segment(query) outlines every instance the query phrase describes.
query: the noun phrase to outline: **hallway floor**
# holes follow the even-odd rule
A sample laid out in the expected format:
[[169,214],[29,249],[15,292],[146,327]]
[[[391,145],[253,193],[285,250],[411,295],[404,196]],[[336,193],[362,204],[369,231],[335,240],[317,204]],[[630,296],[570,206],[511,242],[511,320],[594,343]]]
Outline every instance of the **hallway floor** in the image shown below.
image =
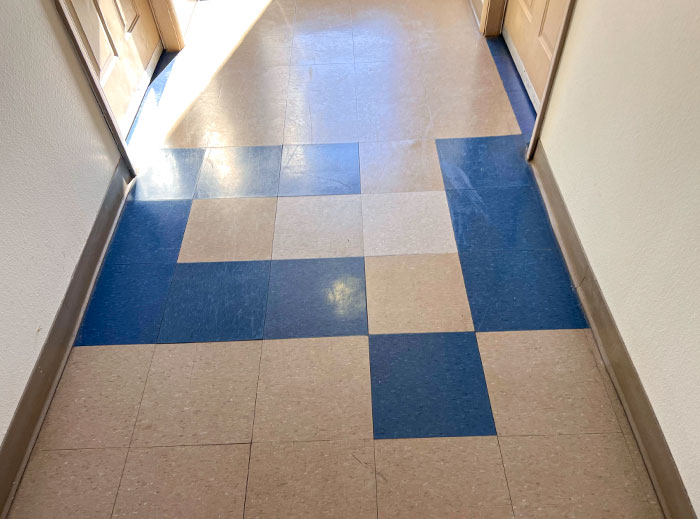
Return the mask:
[[188,45],[174,60],[163,59],[128,142],[142,168],[117,227],[67,365],[14,502],[10,518],[491,518],[663,518],[627,421],[585,321],[524,153],[535,115],[502,39],[487,42],[478,32],[468,0],[282,0],[269,3],[211,0],[198,3],[187,33]]

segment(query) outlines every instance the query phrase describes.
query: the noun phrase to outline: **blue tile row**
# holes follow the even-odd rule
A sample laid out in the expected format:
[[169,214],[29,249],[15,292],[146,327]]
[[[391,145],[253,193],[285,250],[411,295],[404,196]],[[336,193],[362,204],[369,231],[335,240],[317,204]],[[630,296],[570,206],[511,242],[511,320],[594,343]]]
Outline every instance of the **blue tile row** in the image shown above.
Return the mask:
[[360,194],[359,148],[357,143],[306,145],[179,149],[160,150],[149,157],[144,157],[145,164],[138,177],[130,199],[137,200],[246,197]]

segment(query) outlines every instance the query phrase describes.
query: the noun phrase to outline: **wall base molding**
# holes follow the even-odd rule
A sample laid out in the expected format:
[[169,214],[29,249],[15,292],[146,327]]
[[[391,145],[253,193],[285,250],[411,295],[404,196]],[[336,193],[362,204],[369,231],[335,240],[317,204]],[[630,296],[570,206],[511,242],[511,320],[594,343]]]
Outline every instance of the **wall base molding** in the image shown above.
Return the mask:
[[604,362],[625,410],[646,466],[664,512],[669,519],[689,519],[696,518],[693,507],[653,409],[585,253],[549,163],[542,142],[538,142],[531,164],[556,236]]
[[6,517],[52,398],[64,368],[100,266],[130,188],[133,177],[124,162],[120,160],[113,175],[87,240],[74,271],[63,300],[59,308],[0,447],[0,518]]

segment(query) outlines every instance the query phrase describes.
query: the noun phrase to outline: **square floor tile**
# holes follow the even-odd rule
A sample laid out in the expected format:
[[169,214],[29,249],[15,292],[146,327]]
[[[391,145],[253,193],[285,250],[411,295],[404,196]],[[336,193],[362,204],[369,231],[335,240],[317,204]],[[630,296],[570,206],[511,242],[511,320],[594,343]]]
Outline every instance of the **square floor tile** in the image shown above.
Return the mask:
[[128,198],[136,200],[188,199],[193,197],[198,177],[206,152],[206,148],[179,148],[159,150],[139,155],[137,163],[140,167],[134,186]]
[[467,93],[455,94],[449,91],[440,95],[434,95],[430,97],[430,105],[434,128],[434,134],[437,139],[468,138],[479,138],[495,136],[505,136],[515,133],[519,133],[515,116],[511,108],[506,92],[500,86],[483,88]]
[[[227,96],[222,92],[216,111],[207,129],[209,147],[227,147],[231,146],[244,147],[278,147],[282,145],[285,126],[285,117],[287,102],[284,97],[255,96],[251,97]],[[206,185],[207,191],[212,190],[214,195],[202,194],[203,198],[220,196],[271,196],[268,177],[257,179],[246,177],[241,181],[235,181],[240,178],[240,171],[232,175],[218,163],[218,179],[208,179],[212,183]],[[231,191],[236,195],[225,194]],[[217,194],[221,190],[224,194]]]
[[266,339],[360,335],[367,334],[367,324],[364,262],[363,258],[334,258],[321,259],[273,261],[270,274],[270,284],[264,334]]
[[580,307],[577,295],[571,283],[567,269],[558,250],[543,250],[539,251],[468,251],[459,255],[476,331],[496,331],[586,328],[587,324]]
[[195,519],[217,517],[242,517],[244,504],[247,472],[249,459],[249,445],[245,444],[196,446],[162,447],[130,450],[114,508],[113,518],[138,517],[148,518],[161,517],[185,517]]
[[99,346],[73,349],[42,427],[36,448],[41,450],[118,447],[128,447],[130,442],[153,353],[153,345],[130,345],[126,346]]
[[334,196],[280,197],[277,203],[277,211],[272,255],[273,259],[295,259],[329,257],[350,257],[363,255],[362,208],[362,201],[360,195]]
[[33,519],[74,518],[83,517],[87,518],[110,517],[127,453],[127,449],[82,449],[80,450],[65,450],[33,453],[23,476],[9,515],[10,519]]
[[507,437],[499,440],[516,518],[537,517],[557,518],[566,517],[645,519],[651,517],[649,506],[644,496],[622,434],[586,434],[574,435]]
[[511,250],[555,249],[556,243],[547,216],[535,188],[527,187],[491,188],[475,190],[448,190],[447,195],[457,246],[460,251],[475,250]]
[[495,137],[440,139],[436,141],[443,177],[446,189],[473,189],[487,187],[511,187],[532,185],[530,168],[524,158],[526,144],[521,135]]
[[377,480],[377,495],[379,514],[381,518],[422,519],[429,517],[473,517],[495,519],[513,518],[513,514],[497,438],[493,437],[466,437],[462,438],[429,438],[375,441]]
[[140,447],[157,446],[241,443],[249,442],[251,438],[257,386],[261,344],[257,341],[181,344],[160,344],[156,346],[136,424],[132,445]]
[[291,61],[293,65],[329,64],[354,63],[352,30],[348,28],[344,30],[332,30],[295,33],[293,41]]
[[429,334],[370,335],[370,356],[374,433],[375,439],[471,436],[483,436],[496,434],[477,344],[473,333],[433,333]]
[[359,152],[357,143],[342,143],[340,144],[287,145],[283,146],[279,196],[326,195],[341,194],[360,194]]
[[211,148],[203,165],[196,192],[196,198],[268,197],[277,196],[281,163],[281,146],[250,146],[243,147]]
[[408,141],[362,142],[359,146],[362,193],[389,193],[423,191],[440,191],[444,190],[442,177],[434,140]]
[[478,333],[477,337],[497,430],[500,436],[621,432],[594,359],[589,350],[588,340],[584,330],[547,330],[539,331]]
[[271,259],[276,209],[276,198],[234,198],[232,199],[219,199],[197,200],[193,202],[178,259],[179,262],[208,262],[266,260]]
[[279,518],[296,519],[317,518],[350,519],[373,519],[377,518],[373,440],[337,441],[282,443],[256,443],[252,444],[250,470],[245,513],[245,518]]
[[257,400],[255,411],[255,427],[253,437],[254,442],[275,441],[298,441],[352,439],[372,439],[372,415],[368,344],[367,337],[342,337],[264,341]]
[[365,96],[357,98],[357,112],[360,140],[368,142],[398,140],[430,140],[434,138],[434,133],[430,109],[424,96],[395,99],[377,99],[372,96]]
[[341,90],[321,93],[300,94],[290,92],[287,106],[284,130],[284,141],[285,145],[294,144],[312,144],[354,142],[359,141],[360,132],[357,114],[357,102],[353,91],[345,92]]
[[410,193],[374,194],[362,195],[364,243],[365,256],[450,253],[457,251],[445,193],[441,192],[417,192]]
[[369,257],[365,259],[367,291],[369,334],[473,331],[473,326],[459,261],[458,254],[440,254],[438,255],[416,255]]
[[158,339],[158,343],[203,342],[261,339],[262,335],[270,267],[269,261],[251,261],[245,262],[202,263],[180,263],[176,267]]
[[104,265],[92,294],[75,341],[75,346],[122,344],[151,344],[155,342],[160,328],[164,308],[175,266],[174,264],[137,264],[133,265]]
[[104,261],[108,264],[161,263],[165,264],[176,263],[191,206],[191,200],[174,200],[172,201],[134,201],[126,203]]

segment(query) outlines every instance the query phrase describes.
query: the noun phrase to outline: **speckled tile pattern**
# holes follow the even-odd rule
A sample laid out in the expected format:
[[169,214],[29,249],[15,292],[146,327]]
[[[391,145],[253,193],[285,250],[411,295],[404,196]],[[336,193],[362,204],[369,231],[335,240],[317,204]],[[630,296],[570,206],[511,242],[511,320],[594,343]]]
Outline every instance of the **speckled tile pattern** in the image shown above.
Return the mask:
[[280,518],[637,518],[663,517],[631,430],[587,325],[524,153],[535,115],[502,40],[481,37],[468,0],[281,0],[268,2],[197,1],[182,52],[163,56],[128,140],[139,171],[78,331],[72,352],[9,517]]

